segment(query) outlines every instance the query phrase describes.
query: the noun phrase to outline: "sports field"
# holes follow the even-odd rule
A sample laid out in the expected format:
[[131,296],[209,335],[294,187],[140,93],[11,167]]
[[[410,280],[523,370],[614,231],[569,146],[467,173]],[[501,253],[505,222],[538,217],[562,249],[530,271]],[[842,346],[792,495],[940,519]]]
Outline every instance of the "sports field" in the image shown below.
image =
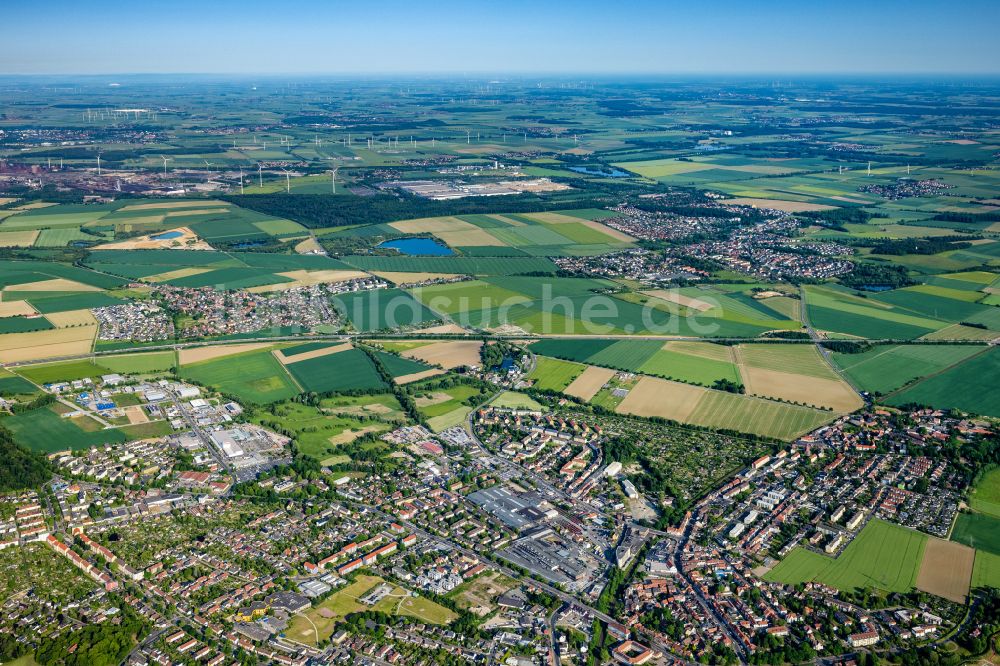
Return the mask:
[[873,587],[889,592],[908,592],[913,588],[924,553],[926,535],[873,518],[836,559],[821,555],[797,546],[763,578],[769,581],[790,584],[814,581],[842,590]]

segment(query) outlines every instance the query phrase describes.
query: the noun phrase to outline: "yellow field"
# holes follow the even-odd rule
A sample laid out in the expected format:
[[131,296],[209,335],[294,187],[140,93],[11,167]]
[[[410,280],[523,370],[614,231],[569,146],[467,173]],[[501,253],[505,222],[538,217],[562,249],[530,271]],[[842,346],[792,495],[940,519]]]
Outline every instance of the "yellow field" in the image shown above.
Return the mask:
[[701,311],[706,311],[716,306],[706,301],[684,295],[674,290],[659,289],[640,292],[646,295],[689,308]]
[[828,407],[842,413],[854,411],[863,405],[862,399],[844,381],[783,372],[746,365],[742,365],[739,370],[748,395],[781,399],[790,402],[801,402],[820,407]]
[[931,340],[990,340],[1000,337],[996,331],[954,324],[933,332],[920,337],[920,339]]
[[225,214],[229,212],[229,209],[213,208],[206,209],[191,209],[175,211],[170,211],[165,214],[166,218],[196,215]]
[[136,424],[145,423],[149,421],[148,417],[142,407],[138,405],[124,407],[123,411],[128,419],[130,424]]
[[36,312],[27,301],[10,301],[4,302],[0,301],[0,318],[4,317],[19,316],[28,316],[35,315]]
[[439,365],[447,369],[451,369],[462,365],[479,366],[481,362],[480,355],[481,341],[442,341],[402,352],[402,355],[420,360],[432,365]]
[[98,326],[83,326],[68,328],[60,328],[41,331],[0,335],[0,362],[7,363],[30,361],[58,357],[83,355],[90,352],[98,330]]
[[197,275],[211,271],[213,269],[190,267],[170,271],[145,277],[143,280],[155,283]]
[[614,370],[595,366],[588,366],[583,373],[574,379],[563,391],[563,393],[588,401],[616,374]]
[[302,254],[306,254],[322,252],[323,248],[314,237],[310,237],[298,243],[294,248],[296,253]]
[[403,385],[424,379],[430,377],[436,376],[444,373],[444,370],[436,368],[432,368],[427,370],[397,377],[393,380],[399,385]]
[[375,425],[365,426],[357,430],[347,429],[340,433],[328,438],[330,444],[335,445],[346,444],[352,442],[363,435],[372,432],[376,432],[380,430],[380,426]]
[[486,230],[477,227],[473,229],[450,231],[435,232],[434,235],[446,244],[450,246],[508,246],[505,242],[488,233]]
[[319,270],[315,271],[295,270],[278,274],[288,278],[294,281],[253,287],[245,290],[252,293],[262,293],[285,290],[298,287],[342,282],[369,277],[367,273],[355,270]]
[[388,223],[391,227],[401,232],[410,234],[465,231],[480,230],[477,226],[456,217],[446,216],[442,217],[424,218]]
[[615,409],[619,413],[646,416],[657,416],[682,422],[687,420],[704,396],[708,393],[708,389],[690,385],[651,377],[643,376]]
[[679,341],[667,341],[662,349],[667,351],[671,351],[713,360],[725,362],[733,362],[732,347],[705,342]]
[[527,217],[543,222],[554,224],[574,223],[581,224],[608,236],[618,241],[627,242],[631,242],[636,239],[623,232],[611,228],[597,221],[589,220],[569,215],[563,215],[558,213],[545,212],[528,214]]
[[30,247],[35,241],[40,233],[40,230],[21,230],[17,231],[8,231],[0,232],[0,247]]
[[58,328],[63,328],[77,326],[97,325],[97,321],[88,309],[75,310],[46,314],[46,317],[52,324]]
[[229,206],[227,202],[215,200],[208,200],[204,201],[169,201],[141,204],[137,204],[126,206],[120,209],[119,212],[138,211],[167,209],[191,207],[196,205],[201,207],[208,206]]
[[3,289],[8,291],[29,292],[62,291],[90,292],[103,291],[98,287],[88,285],[68,279],[59,278],[8,286]]
[[[96,250],[121,250],[144,249],[172,249],[181,248],[189,250],[214,250],[209,244],[201,239],[188,227],[179,227],[172,230],[181,233],[181,237],[167,238],[153,238],[165,232],[147,235],[116,242],[102,244],[92,248]],[[200,211],[204,212],[214,212],[212,211]],[[186,210],[184,214],[189,214]]]
[[922,561],[915,583],[917,589],[960,603],[965,603],[969,592],[976,551],[972,548],[955,542],[930,537],[927,540]]
[[827,205],[772,199],[743,197],[743,198],[728,199],[723,202],[730,205],[741,205],[778,210],[790,213],[832,210],[837,207]]
[[290,358],[283,355],[282,350],[276,350],[273,352],[277,359],[284,365],[291,363],[317,358],[333,354],[352,349],[354,348],[349,342],[343,344],[315,350],[297,355]]
[[248,343],[244,344],[217,345],[182,349],[178,353],[178,364],[183,365],[190,364],[224,357],[245,352],[253,351],[270,347],[270,343]]

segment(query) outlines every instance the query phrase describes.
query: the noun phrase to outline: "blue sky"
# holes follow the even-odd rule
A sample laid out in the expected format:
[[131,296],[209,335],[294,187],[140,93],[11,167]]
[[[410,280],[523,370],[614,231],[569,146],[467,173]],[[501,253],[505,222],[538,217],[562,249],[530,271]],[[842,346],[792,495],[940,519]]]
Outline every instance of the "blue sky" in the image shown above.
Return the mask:
[[280,73],[309,74],[530,72],[633,73],[1000,73],[1000,3],[995,0],[837,0],[731,0],[649,1],[443,0],[402,2],[370,0],[239,0],[2,0],[1,4],[0,73]]

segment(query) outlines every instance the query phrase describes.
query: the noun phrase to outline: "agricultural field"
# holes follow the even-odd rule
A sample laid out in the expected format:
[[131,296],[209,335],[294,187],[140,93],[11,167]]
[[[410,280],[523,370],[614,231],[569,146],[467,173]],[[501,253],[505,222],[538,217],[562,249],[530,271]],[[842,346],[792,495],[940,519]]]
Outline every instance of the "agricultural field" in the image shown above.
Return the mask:
[[232,354],[218,358],[186,363],[182,357],[179,372],[180,378],[211,387],[223,393],[231,394],[241,400],[253,404],[265,404],[290,398],[301,392],[299,388],[269,349],[264,349]]
[[335,282],[360,277],[358,271],[339,261],[324,256],[212,251],[184,249],[143,249],[121,250],[110,249],[91,252],[85,264],[95,270],[124,278],[183,287],[210,287],[220,290],[266,287],[273,288],[320,282]]
[[952,530],[951,540],[964,544],[973,548],[1000,556],[1000,519],[989,515],[976,513],[960,513]]
[[[298,384],[306,391],[320,393],[358,389],[370,389],[385,388],[385,384],[379,375],[373,363],[366,353],[357,349],[351,349],[345,344],[333,348],[340,350],[333,353],[298,360],[294,355],[291,362],[286,362],[285,367]],[[301,354],[301,358],[312,354]]]
[[908,592],[914,587],[924,554],[926,535],[873,518],[836,559],[815,553],[802,547],[795,548],[764,577],[768,581],[792,584],[814,581],[842,590],[851,591],[859,588],[874,587],[887,592]]
[[987,470],[975,484],[970,497],[970,505],[973,510],[1000,519],[1000,467]]
[[855,384],[863,390],[879,394],[885,394],[895,390],[910,382],[944,370],[982,352],[985,348],[971,345],[878,345],[867,351],[855,354],[843,353],[831,353],[832,360]]
[[713,428],[750,433],[788,441],[831,420],[835,416],[831,412],[711,389],[650,377],[642,377],[615,408],[618,413],[661,418]]
[[541,213],[478,215],[465,215],[407,220],[389,223],[390,227],[399,232],[412,235],[432,235],[446,245],[460,251],[472,251],[478,256],[488,256],[491,251],[497,256],[507,256],[510,247],[527,256],[568,256],[600,254],[633,246],[631,237],[596,221],[603,211],[562,211]]
[[853,411],[863,405],[862,399],[828,364],[813,344],[744,344],[737,347],[735,351],[738,361],[740,374],[748,394],[831,409],[840,413]]
[[[236,243],[246,244],[289,241],[306,237],[309,231],[297,223],[248,210],[222,201],[202,199],[164,201],[151,199],[87,204],[62,204],[18,211],[0,221],[0,233],[10,233],[40,231],[33,244],[37,247],[63,247],[71,245],[113,249],[164,248],[188,248],[198,245],[191,240],[200,241],[199,249],[212,249],[212,245],[224,246]],[[116,233],[143,234],[124,241],[110,242]],[[169,232],[183,228],[187,233],[182,237],[174,236]],[[161,242],[156,236],[165,236]]]
[[925,405],[937,408],[957,409],[977,414],[1000,417],[1000,385],[996,382],[984,382],[982,378],[1000,376],[1000,349],[992,347],[982,354],[978,354],[906,387],[902,390],[886,397],[886,404],[897,406],[913,404]]
[[393,289],[362,292],[353,292],[335,297],[334,302],[339,310],[351,323],[356,331],[368,332],[386,329],[407,328],[439,319],[436,315],[405,291]]
[[580,375],[585,371],[586,367],[580,364],[542,356],[537,356],[535,362],[535,367],[527,378],[534,381],[533,386],[538,389],[547,390],[562,391],[568,386]]
[[120,443],[129,439],[122,430],[115,428],[106,428],[89,416],[71,417],[64,417],[58,408],[62,406],[57,403],[6,417],[0,418],[0,423],[12,432],[16,441],[31,450],[48,453],[70,449],[81,449],[111,443]]
[[972,588],[985,587],[1000,587],[1000,556],[986,551],[978,550],[977,549],[971,585]]

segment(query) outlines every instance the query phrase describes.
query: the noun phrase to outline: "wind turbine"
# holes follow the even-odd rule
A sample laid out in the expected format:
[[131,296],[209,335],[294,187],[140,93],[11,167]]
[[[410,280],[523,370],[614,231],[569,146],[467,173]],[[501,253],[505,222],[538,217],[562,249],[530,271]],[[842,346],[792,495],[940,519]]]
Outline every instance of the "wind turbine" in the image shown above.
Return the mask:
[[867,176],[871,176],[871,161],[868,161],[867,172]]
[[331,177],[332,189],[332,193],[336,195],[336,177],[339,167],[336,167],[330,170],[332,178]]
[[240,181],[241,195],[245,194],[244,193],[244,176],[242,167],[241,165],[239,169],[240,175]]
[[171,159],[164,156],[160,156],[162,157],[163,165],[163,170],[165,177],[167,174],[167,165],[168,159]]
[[290,194],[290,174],[287,170],[283,169],[282,170],[286,176],[286,194]]
[[206,160],[203,160],[206,168],[207,180],[211,181],[211,173],[210,169],[211,163]]
[[101,174],[101,155],[102,154],[98,153],[97,158],[97,175],[100,176]]
[[259,185],[262,189],[263,186],[262,179],[262,166],[259,162],[258,166],[259,178]]

